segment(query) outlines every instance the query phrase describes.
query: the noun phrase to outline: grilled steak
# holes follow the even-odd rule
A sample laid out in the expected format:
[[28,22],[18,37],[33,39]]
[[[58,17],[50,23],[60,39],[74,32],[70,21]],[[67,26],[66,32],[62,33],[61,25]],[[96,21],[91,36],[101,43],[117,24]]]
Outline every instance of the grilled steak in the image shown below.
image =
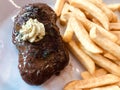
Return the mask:
[[[23,80],[29,84],[34,85],[39,85],[43,83],[47,80],[53,75],[58,73],[68,64],[69,60],[69,56],[64,44],[61,37],[59,32],[59,28],[56,25],[57,16],[56,15],[52,9],[47,5],[42,3],[38,3],[36,4],[30,4],[22,8],[22,9],[18,15],[16,16],[14,24],[14,28],[12,36],[13,42],[16,46],[19,51],[19,63],[18,67]],[[20,41],[16,38],[19,34],[19,31],[22,26],[26,21],[30,19],[30,18],[37,19],[38,21],[43,23],[45,27],[45,36],[41,40],[37,42],[31,43],[28,41]]]

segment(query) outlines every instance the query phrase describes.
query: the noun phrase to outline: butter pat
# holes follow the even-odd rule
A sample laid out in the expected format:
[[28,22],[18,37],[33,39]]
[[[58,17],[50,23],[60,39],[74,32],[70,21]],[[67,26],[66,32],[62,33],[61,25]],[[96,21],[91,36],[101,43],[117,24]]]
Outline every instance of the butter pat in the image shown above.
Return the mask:
[[22,25],[22,27],[19,32],[20,32],[21,36],[22,35],[21,39],[25,41],[27,41],[27,40],[32,43],[35,42],[37,42],[41,40],[45,35],[45,28],[43,23],[41,23],[36,19],[34,19],[30,18],[26,23]]

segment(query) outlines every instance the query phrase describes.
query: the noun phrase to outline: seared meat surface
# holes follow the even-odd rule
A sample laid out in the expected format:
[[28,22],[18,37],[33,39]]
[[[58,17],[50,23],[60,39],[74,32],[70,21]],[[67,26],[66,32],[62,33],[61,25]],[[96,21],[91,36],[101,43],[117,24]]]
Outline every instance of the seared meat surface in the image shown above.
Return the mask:
[[[23,7],[19,14],[16,16],[14,24],[14,28],[12,36],[13,42],[16,46],[19,51],[19,65],[18,65],[20,73],[24,81],[32,85],[39,85],[43,83],[47,80],[53,75],[58,73],[63,69],[65,68],[69,61],[69,56],[64,44],[61,37],[59,32],[59,28],[56,25],[57,16],[56,15],[52,9],[47,5],[42,3],[38,3],[36,4],[30,4]],[[16,38],[19,34],[19,31],[22,26],[26,21],[30,19],[30,18],[37,19],[38,21],[43,23],[45,27],[45,34],[44,38],[37,42],[31,43],[28,41],[20,41]]]

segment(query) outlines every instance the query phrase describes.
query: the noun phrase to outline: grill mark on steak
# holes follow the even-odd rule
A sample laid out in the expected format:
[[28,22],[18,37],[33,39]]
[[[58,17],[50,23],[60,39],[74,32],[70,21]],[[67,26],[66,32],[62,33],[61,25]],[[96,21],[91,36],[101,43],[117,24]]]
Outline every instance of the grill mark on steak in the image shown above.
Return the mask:
[[[18,67],[23,80],[29,84],[34,85],[39,85],[43,83],[51,77],[52,75],[57,74],[68,64],[69,60],[69,56],[64,44],[60,35],[59,29],[56,25],[56,23],[57,17],[55,13],[48,5],[41,3],[37,3],[35,4],[30,4],[22,8],[22,9],[15,19],[14,26],[14,28],[12,36],[13,42],[16,46],[19,51],[19,63]],[[38,21],[43,23],[45,27],[45,31],[46,35],[43,38],[43,39],[38,42],[32,43],[31,43],[27,41],[19,41],[15,38],[19,35],[19,30],[24,23],[31,18],[39,20]]]

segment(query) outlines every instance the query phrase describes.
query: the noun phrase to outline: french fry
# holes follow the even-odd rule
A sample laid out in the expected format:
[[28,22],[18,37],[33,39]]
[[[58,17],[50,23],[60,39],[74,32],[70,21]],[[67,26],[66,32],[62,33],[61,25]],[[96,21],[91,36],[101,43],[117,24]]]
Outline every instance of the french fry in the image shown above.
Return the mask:
[[72,27],[71,26],[71,22],[72,24],[71,18],[70,18],[67,24],[67,27],[65,31],[63,36],[63,40],[66,42],[70,42],[72,39],[74,33]]
[[55,7],[54,6],[55,10],[54,8],[56,14],[58,15],[56,16],[60,16],[61,12],[65,2],[65,0],[56,0]]
[[116,60],[118,61],[114,61],[116,64],[120,66],[120,61]]
[[93,17],[92,22],[102,27],[101,23],[96,19],[94,18]]
[[97,29],[91,29],[90,34],[91,39],[102,48],[115,56],[119,59],[120,59],[120,46],[110,40],[104,36],[99,32],[98,33]]
[[[60,21],[61,25],[66,25],[67,22],[71,15],[70,14],[72,13],[69,12],[70,8],[70,5],[67,3],[65,3],[62,10],[60,18]],[[72,6],[71,5],[71,7],[72,7]]]
[[120,37],[120,31],[118,30],[114,30],[116,31],[111,31],[109,32],[113,33],[119,37]]
[[[120,76],[120,70],[119,72],[120,68],[117,64],[116,64],[112,62],[106,58],[99,54],[95,54],[88,52],[84,50],[94,61],[95,63],[105,69],[109,72],[115,75]],[[113,67],[110,67],[111,66]]]
[[[63,40],[67,43],[68,48],[71,52],[83,65],[87,70],[87,71],[82,72],[81,75],[84,80],[75,80],[65,85],[64,90],[120,90],[119,85],[120,87],[120,78],[117,76],[120,76],[120,45],[120,30],[120,25],[119,20],[117,16],[113,11],[120,11],[120,4],[108,5],[108,6],[101,0],[57,0],[55,6],[55,11],[58,17],[59,15],[60,17],[60,22],[62,25],[66,25],[66,29],[63,36]],[[97,69],[96,65],[97,66],[98,64],[99,68]],[[112,73],[110,74],[107,73]]]
[[77,19],[83,24],[88,31],[91,29],[91,28],[96,26],[101,33],[105,36],[107,37],[114,42],[116,42],[118,39],[116,35],[112,34],[112,33],[105,30],[105,29],[98,25],[88,20],[85,16],[82,11],[78,11],[80,12],[76,11],[76,13],[74,9],[73,11],[75,12],[72,12]]
[[120,90],[119,86],[115,85],[109,85],[111,86],[106,86],[95,88],[89,90]]
[[97,0],[87,0],[89,1],[95,5],[103,11],[107,16],[109,20],[109,21],[113,22],[117,22],[117,16],[107,7],[108,6],[104,4],[104,3]]
[[102,0],[96,0],[102,3],[104,1]]
[[68,13],[70,9],[70,7],[73,7],[71,6],[66,2],[65,1],[61,14]]
[[113,61],[118,61],[120,60],[111,54],[109,53],[104,53],[104,57],[105,57]]
[[65,14],[60,16],[60,23],[63,27],[64,26],[66,25],[68,21],[71,16],[71,13],[65,13]]
[[85,90],[91,90],[89,89],[82,89]]
[[86,18],[85,14],[79,9],[74,7],[74,8],[71,7],[70,9],[75,16],[77,17],[81,17]]
[[[97,27],[98,31],[102,33],[102,35],[106,37],[112,41],[115,42],[118,40],[118,37],[112,33],[106,30],[100,26],[96,24],[93,23],[93,25],[94,25]],[[91,28],[92,28],[92,27],[91,26]],[[94,27],[94,26],[93,26],[93,27]]]
[[[109,30],[109,21],[107,16],[97,7],[93,4],[89,2],[86,0],[71,0],[70,4],[74,6],[84,10],[88,12],[98,20],[103,26],[106,30]],[[89,8],[89,6],[90,6],[90,7]]]
[[88,79],[94,77],[87,71],[85,71],[81,73],[81,77],[84,79]]
[[99,70],[94,70],[96,71],[92,74],[91,74],[87,71],[85,71],[81,73],[81,77],[84,79],[90,79],[88,78],[98,77],[104,75],[108,74],[106,73],[108,72],[104,69],[97,69]]
[[[70,41],[68,45],[69,50],[73,53],[73,55],[77,56],[76,57],[84,66],[90,73],[94,73],[95,69],[95,64],[91,58],[80,49],[74,41]],[[89,63],[88,64],[88,62],[89,62]]]
[[63,9],[61,13],[60,19],[60,23],[63,25],[65,25],[70,17],[72,16],[71,13],[72,11],[76,16],[80,17],[78,16],[86,18],[85,14],[79,9],[72,6],[67,3],[65,3]]
[[119,45],[120,45],[120,31],[112,31],[110,32],[114,34],[119,38],[116,43]]
[[78,21],[73,17],[71,21],[75,23],[71,23],[71,25],[77,38],[84,48],[89,51],[93,53],[102,53],[103,51],[93,43],[88,34],[88,33],[80,22],[78,24]]
[[[87,71],[85,71],[81,73],[81,77],[84,79],[89,79],[95,77],[101,76],[107,74],[107,71],[103,69],[99,69],[94,72],[96,73],[91,74]],[[82,89],[85,90],[91,90],[89,89]]]
[[105,75],[108,73],[105,69],[101,68],[101,69],[96,70],[94,74],[92,74],[96,77],[100,76]]
[[[105,36],[114,42],[116,42],[118,39],[118,37],[112,33],[106,30],[100,26],[94,23],[83,17],[79,17],[75,16],[84,26],[88,31],[92,28],[94,27],[98,27],[97,28],[102,34],[103,35]],[[74,15],[75,15],[75,14],[74,13]]]
[[83,11],[85,14],[87,18],[87,19],[91,20],[94,19],[92,18],[97,19],[93,17],[89,12],[85,11]]
[[120,88],[120,82],[116,83],[116,86],[117,84]]
[[98,77],[91,78],[86,80],[75,80],[71,82],[69,82],[66,86],[65,84],[64,90],[77,90],[87,88],[93,88],[101,86],[108,85],[116,83],[120,81],[120,78],[112,74],[105,74],[107,75],[103,75]]
[[120,11],[120,3],[116,3],[118,4],[110,4],[106,6],[113,11]]
[[120,23],[110,23],[110,30],[120,30]]

